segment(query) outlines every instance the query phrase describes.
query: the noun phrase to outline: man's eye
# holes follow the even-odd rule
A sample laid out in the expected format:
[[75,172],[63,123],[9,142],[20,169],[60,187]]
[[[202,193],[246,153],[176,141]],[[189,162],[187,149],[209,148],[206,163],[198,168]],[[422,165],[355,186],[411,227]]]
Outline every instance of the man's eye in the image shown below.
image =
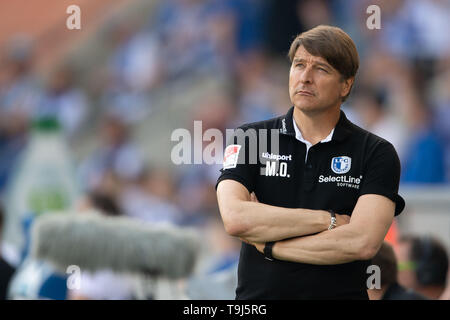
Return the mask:
[[322,68],[318,68],[319,70],[324,72],[328,73],[328,71],[326,69]]

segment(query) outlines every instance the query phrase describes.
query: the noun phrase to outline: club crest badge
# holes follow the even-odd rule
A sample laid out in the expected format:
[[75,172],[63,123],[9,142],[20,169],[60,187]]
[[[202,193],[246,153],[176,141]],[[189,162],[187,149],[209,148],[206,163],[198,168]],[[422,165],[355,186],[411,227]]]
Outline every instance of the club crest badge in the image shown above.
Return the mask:
[[331,167],[332,171],[338,174],[344,174],[348,172],[350,170],[351,166],[351,158],[347,156],[341,156],[337,157],[333,157],[331,163]]

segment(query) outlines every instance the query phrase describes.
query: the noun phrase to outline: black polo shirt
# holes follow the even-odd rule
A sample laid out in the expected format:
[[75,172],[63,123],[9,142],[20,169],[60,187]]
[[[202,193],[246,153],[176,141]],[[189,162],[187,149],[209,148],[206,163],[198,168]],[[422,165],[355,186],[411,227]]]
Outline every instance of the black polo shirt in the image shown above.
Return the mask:
[[[288,208],[301,208],[322,210],[333,209],[336,213],[351,215],[359,197],[364,194],[380,194],[396,202],[395,216],[404,209],[405,202],[398,194],[400,174],[400,162],[397,154],[391,143],[351,123],[341,111],[339,120],[334,130],[331,141],[318,143],[310,148],[306,159],[306,144],[296,139],[293,123],[293,106],[286,115],[273,119],[241,126],[229,142],[225,150],[224,165],[216,186],[223,180],[231,179],[239,182],[247,188],[249,192],[254,192],[261,203]],[[315,265],[276,260],[270,261],[252,245],[242,243],[238,272],[238,285],[236,291],[236,299],[282,299],[349,298],[366,297],[366,281],[369,275],[365,272],[370,261],[358,261],[336,265]],[[241,133],[256,132],[256,138],[249,147],[251,133],[243,140],[238,137]],[[273,147],[275,139],[271,139],[272,128],[278,132],[278,148]],[[255,152],[257,152],[257,160],[255,163]],[[254,148],[255,140],[258,146]]]

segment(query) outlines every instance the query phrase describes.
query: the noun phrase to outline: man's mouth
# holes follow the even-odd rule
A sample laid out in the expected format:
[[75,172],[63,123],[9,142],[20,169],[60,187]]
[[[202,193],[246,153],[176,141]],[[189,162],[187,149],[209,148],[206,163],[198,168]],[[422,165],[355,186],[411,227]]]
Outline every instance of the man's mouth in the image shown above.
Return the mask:
[[307,96],[314,96],[314,95],[311,91],[305,90],[297,90],[296,92],[296,96],[298,93],[298,95]]

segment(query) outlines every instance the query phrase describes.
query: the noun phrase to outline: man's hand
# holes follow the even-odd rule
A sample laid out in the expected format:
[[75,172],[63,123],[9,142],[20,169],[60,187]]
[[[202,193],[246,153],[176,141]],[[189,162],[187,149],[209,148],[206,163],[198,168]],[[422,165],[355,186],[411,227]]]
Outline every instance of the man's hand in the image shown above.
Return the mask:
[[336,214],[336,227],[342,226],[348,224],[350,221],[350,216],[343,214]]
[[250,199],[252,202],[259,203],[259,200],[257,198],[255,193],[253,191],[250,195]]
[[255,248],[259,251],[259,252],[264,253],[264,251],[265,243],[254,243]]
[[256,246],[255,247],[259,252],[264,253],[264,251],[265,243],[255,242],[251,242],[244,238],[238,238],[242,241],[250,245]]

